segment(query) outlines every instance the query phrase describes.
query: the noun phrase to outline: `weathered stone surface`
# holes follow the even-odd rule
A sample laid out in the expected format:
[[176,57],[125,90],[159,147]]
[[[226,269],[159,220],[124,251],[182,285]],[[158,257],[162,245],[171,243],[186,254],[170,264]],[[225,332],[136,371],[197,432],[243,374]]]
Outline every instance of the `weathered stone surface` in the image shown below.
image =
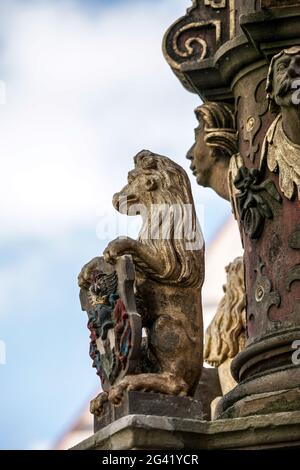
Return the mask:
[[[203,412],[203,420],[211,420],[211,404],[214,399],[222,396],[222,391],[221,387],[218,373],[218,369],[214,368],[210,368],[204,367],[202,373],[199,383],[194,396],[194,399],[200,402],[202,406]],[[186,415],[183,417],[187,417]]]
[[220,417],[224,419],[240,417],[245,417],[255,415],[262,415],[285,411],[299,410],[300,406],[300,388],[290,390],[281,390],[281,391],[250,395],[239,401],[225,411]]
[[94,432],[98,431],[112,422],[129,415],[141,415],[152,416],[150,415],[163,416],[177,418],[203,419],[202,406],[200,401],[187,397],[182,397],[166,395],[162,395],[157,393],[151,393],[132,391],[128,391],[124,396],[123,400],[119,406],[115,406],[108,402],[104,405],[104,411],[103,415],[99,420],[95,416],[94,425]]
[[299,0],[261,0],[261,7],[264,8],[280,7],[291,6],[299,5],[300,4]]
[[155,416],[133,415],[124,417],[108,426],[76,446],[71,450],[123,450],[136,449],[153,450],[200,449],[260,449],[300,448],[300,412],[291,412],[243,418],[221,420],[213,422],[207,422],[189,419],[159,417]]
[[[283,368],[269,374],[262,374],[254,379],[252,380],[246,380],[239,383],[234,389],[224,396],[218,405],[216,416],[223,417],[226,410],[250,396],[258,396],[258,395],[264,399],[265,395],[274,392],[281,392],[285,393],[286,390],[291,390],[299,388],[300,374],[300,368],[295,366],[294,368],[287,369]],[[278,405],[282,407],[280,411],[284,412],[295,410],[295,406],[287,407],[287,403],[283,400],[279,400],[277,403],[277,408],[273,412],[279,412]],[[257,408],[256,414],[260,414]]]

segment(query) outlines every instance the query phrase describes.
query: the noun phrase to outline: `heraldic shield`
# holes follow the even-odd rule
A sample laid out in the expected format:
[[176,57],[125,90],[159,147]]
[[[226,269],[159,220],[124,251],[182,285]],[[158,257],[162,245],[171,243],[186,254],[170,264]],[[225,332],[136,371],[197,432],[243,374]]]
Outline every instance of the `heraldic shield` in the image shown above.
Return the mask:
[[139,363],[142,335],[142,324],[141,317],[137,312],[134,289],[135,271],[131,256],[127,255],[121,257],[114,266],[106,263],[103,257],[95,259],[95,265],[88,289],[81,288],[80,295],[82,309],[88,313],[88,328],[90,332],[90,356],[93,360],[93,364],[101,380],[103,391],[107,391],[129,373],[134,373]]

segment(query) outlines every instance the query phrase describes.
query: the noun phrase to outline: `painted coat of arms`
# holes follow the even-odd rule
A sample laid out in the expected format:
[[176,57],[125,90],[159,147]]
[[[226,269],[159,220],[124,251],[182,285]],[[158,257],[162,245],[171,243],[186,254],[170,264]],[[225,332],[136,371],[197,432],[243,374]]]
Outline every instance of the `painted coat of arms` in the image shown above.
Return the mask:
[[93,360],[93,364],[101,380],[103,390],[108,391],[110,387],[117,383],[127,374],[135,370],[139,360],[142,335],[142,324],[140,315],[137,313],[134,290],[135,272],[131,256],[127,255],[120,258],[114,267],[105,262],[103,258],[95,258],[94,262],[95,266],[91,276],[81,288],[80,297],[82,309],[88,313],[88,328],[90,332],[90,356]]

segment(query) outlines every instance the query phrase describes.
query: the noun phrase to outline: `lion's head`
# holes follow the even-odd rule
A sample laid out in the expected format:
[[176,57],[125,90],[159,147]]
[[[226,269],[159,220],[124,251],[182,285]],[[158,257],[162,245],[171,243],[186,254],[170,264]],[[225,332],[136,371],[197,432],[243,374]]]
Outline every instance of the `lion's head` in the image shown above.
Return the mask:
[[[197,219],[189,180],[185,171],[169,158],[144,150],[136,155],[134,159],[135,167],[128,175],[128,184],[118,193],[113,198],[114,207],[120,212],[129,215],[141,215],[143,219],[143,224],[139,237],[139,241],[148,245],[150,249],[157,251],[166,261],[166,272],[159,276],[154,272],[150,275],[164,283],[173,284],[180,284],[186,286],[202,285],[204,273],[203,264],[204,241]],[[143,265],[142,269],[147,272],[147,266]]]
[[239,257],[234,260],[226,269],[227,273],[227,283],[224,287],[225,294],[218,307],[217,312],[206,332],[205,341],[204,360],[209,364],[215,367],[218,367],[229,358],[233,358],[245,347],[246,313],[245,286],[244,283],[244,268],[243,259]]
[[187,174],[181,167],[167,157],[155,154],[147,150],[143,150],[134,157],[135,168],[128,173],[128,184],[118,193],[114,195],[113,200],[114,207],[120,212],[129,215],[135,214],[131,208],[140,204],[148,207],[154,204],[176,204],[180,203],[185,205],[192,204],[193,202],[190,184]]

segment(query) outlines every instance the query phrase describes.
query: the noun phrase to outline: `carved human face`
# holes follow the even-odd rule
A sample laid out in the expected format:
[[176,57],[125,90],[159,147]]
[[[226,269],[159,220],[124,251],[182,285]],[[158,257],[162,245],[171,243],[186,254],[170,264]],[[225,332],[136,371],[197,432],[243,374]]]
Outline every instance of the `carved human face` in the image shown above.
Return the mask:
[[297,88],[299,89],[299,83],[297,84],[296,80],[299,81],[300,77],[300,48],[298,53],[292,54],[284,54],[276,60],[274,64],[272,89],[271,98],[275,100],[276,104],[281,107],[287,107],[293,104],[292,96]]
[[187,159],[191,160],[190,168],[196,178],[199,185],[206,187],[210,186],[210,182],[211,176],[215,161],[214,160],[212,147],[208,146],[205,141],[205,131],[202,122],[195,130],[195,142],[187,154]]

